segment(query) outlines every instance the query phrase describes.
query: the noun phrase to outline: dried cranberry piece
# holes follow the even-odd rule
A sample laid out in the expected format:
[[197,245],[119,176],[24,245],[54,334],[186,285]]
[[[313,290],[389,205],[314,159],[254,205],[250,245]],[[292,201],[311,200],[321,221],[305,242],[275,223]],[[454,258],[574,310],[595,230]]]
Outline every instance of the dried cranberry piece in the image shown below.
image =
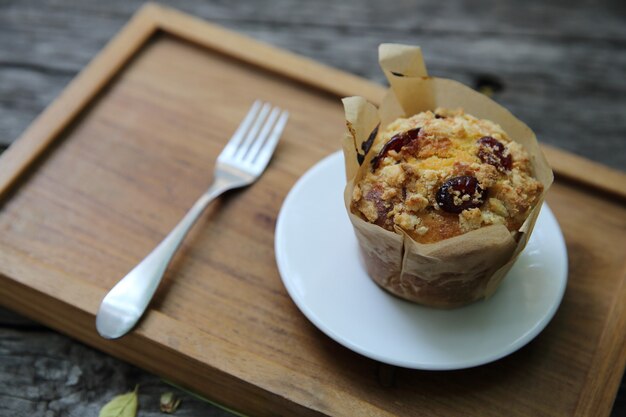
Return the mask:
[[389,222],[391,221],[387,216],[393,205],[387,203],[382,197],[383,190],[379,188],[372,188],[364,197],[365,200],[373,202],[376,208],[377,212],[377,218],[374,223],[379,226],[389,229]]
[[482,162],[495,166],[498,170],[503,171],[510,170],[512,166],[512,159],[510,154],[504,155],[505,147],[500,141],[490,136],[484,136],[478,140],[479,147],[478,156]]
[[467,209],[476,208],[482,205],[487,196],[487,190],[483,190],[479,185],[478,181],[474,176],[465,175],[452,178],[446,181],[439,189],[436,195],[436,199],[438,206],[446,212],[458,214]]
[[419,127],[395,135],[384,145],[376,157],[371,160],[373,172],[377,169],[380,162],[391,150],[398,152],[404,147],[417,140],[419,135],[420,128]]

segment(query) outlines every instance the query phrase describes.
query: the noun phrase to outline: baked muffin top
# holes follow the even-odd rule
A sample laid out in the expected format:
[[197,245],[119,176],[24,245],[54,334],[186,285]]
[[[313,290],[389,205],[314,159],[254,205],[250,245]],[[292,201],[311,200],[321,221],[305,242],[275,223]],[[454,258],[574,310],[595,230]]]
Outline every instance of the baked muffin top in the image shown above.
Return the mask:
[[407,118],[398,118],[378,134],[370,151],[376,154],[366,172],[355,185],[350,210],[365,220],[392,231],[399,227],[416,241],[422,243],[432,243],[492,224],[504,224],[511,232],[519,229],[536,203],[543,189],[542,184],[533,177],[528,154],[519,143],[512,140],[500,126],[489,120],[479,119],[460,110],[438,108],[434,112],[426,111]]

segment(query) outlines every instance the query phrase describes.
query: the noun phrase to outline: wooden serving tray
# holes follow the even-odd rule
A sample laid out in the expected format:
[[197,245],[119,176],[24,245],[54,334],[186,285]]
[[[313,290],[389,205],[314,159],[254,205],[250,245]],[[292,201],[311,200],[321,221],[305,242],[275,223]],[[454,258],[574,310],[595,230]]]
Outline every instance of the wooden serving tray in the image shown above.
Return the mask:
[[[154,4],[143,8],[0,159],[0,303],[99,349],[144,368],[239,411],[256,415],[306,415],[537,416],[608,415],[626,362],[625,208],[626,175],[552,148],[545,149],[558,177],[547,198],[563,229],[569,251],[570,271],[568,288],[559,311],[544,332],[523,349],[495,363],[464,371],[430,372],[390,368],[345,349],[317,330],[298,310],[285,291],[276,268],[273,247],[275,220],[283,199],[297,178],[324,156],[338,149],[345,125],[339,97],[358,94],[378,103],[385,89],[367,81],[259,43]],[[115,342],[97,336],[93,319],[104,293],[159,242],[210,183],[214,160],[255,98],[265,99],[290,110],[292,115],[270,169],[255,186],[222,198],[211,208],[183,246],[143,321],[134,332]]]

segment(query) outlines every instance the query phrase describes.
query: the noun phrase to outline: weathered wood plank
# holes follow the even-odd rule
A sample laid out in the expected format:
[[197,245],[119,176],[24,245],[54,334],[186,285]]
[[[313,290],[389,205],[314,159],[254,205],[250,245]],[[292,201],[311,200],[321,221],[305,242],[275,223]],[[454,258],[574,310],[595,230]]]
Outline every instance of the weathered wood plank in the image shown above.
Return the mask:
[[115,396],[133,389],[135,385],[139,385],[139,415],[143,417],[162,417],[159,407],[160,394],[171,390],[183,401],[175,416],[193,416],[226,417],[232,414],[200,400],[167,384],[155,376],[96,351],[66,337],[45,329],[27,330],[0,328],[0,411],[0,415],[16,417],[71,416],[82,417],[97,416],[101,407]]
[[[626,101],[620,99],[626,91],[626,55],[622,53],[626,44],[626,28],[622,3],[599,2],[589,5],[542,6],[539,2],[518,7],[515,3],[500,3],[497,8],[489,1],[473,2],[471,9],[456,2],[440,7],[436,1],[398,4],[394,7],[331,2],[300,5],[288,0],[282,0],[269,7],[264,3],[236,2],[219,3],[165,2],[254,37],[382,83],[382,75],[376,63],[376,47],[380,42],[391,41],[422,44],[432,74],[474,85],[485,76],[497,79],[505,88],[494,97],[536,130],[542,140],[617,168],[626,167],[626,152],[616,152],[626,131]],[[0,127],[0,141],[13,140],[123,24],[138,6],[138,2],[55,2],[49,3],[27,2],[8,2],[0,16],[0,109],[5,116]]]

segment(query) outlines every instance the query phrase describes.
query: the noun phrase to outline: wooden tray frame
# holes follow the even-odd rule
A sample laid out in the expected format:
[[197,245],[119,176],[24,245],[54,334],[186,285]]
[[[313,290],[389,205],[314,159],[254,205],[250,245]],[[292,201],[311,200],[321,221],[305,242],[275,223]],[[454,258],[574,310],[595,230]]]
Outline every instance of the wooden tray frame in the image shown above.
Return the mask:
[[[0,199],[19,183],[22,175],[40,157],[83,110],[156,32],[161,31],[322,90],[340,97],[358,94],[375,103],[381,102],[385,88],[360,78],[211,25],[173,10],[149,3],[141,9],[126,26],[71,83],[65,90],[32,124],[17,142],[2,155],[3,169],[0,173]],[[0,261],[11,270],[13,277],[0,276],[3,304],[110,354],[128,361],[246,412],[268,415],[319,415],[316,410],[300,402],[297,395],[288,397],[265,391],[258,381],[243,381],[216,367],[208,373],[198,374],[196,358],[202,358],[203,353],[196,346],[203,343],[215,343],[208,336],[195,334],[193,326],[185,326],[158,312],[154,312],[146,318],[147,324],[119,341],[105,341],[96,334],[93,323],[101,293],[77,279],[72,293],[62,292],[51,284],[55,279],[32,278],[28,286],[14,277],[20,276],[20,265],[11,261],[12,253],[1,253]],[[608,415],[626,362],[626,341],[615,338],[626,328],[626,303],[615,303],[602,334],[599,351],[594,355],[594,363],[574,415]],[[626,174],[543,144],[544,150],[558,178],[565,179],[626,199]],[[177,352],[169,345],[165,334],[174,334],[181,338],[194,339],[194,343]],[[623,278],[616,298],[626,299],[626,285]],[[41,276],[52,276],[55,272],[35,265]],[[175,366],[159,366],[161,357],[167,357]],[[16,298],[10,294],[27,292],[28,297]],[[154,326],[149,322],[158,322],[160,326]]]

